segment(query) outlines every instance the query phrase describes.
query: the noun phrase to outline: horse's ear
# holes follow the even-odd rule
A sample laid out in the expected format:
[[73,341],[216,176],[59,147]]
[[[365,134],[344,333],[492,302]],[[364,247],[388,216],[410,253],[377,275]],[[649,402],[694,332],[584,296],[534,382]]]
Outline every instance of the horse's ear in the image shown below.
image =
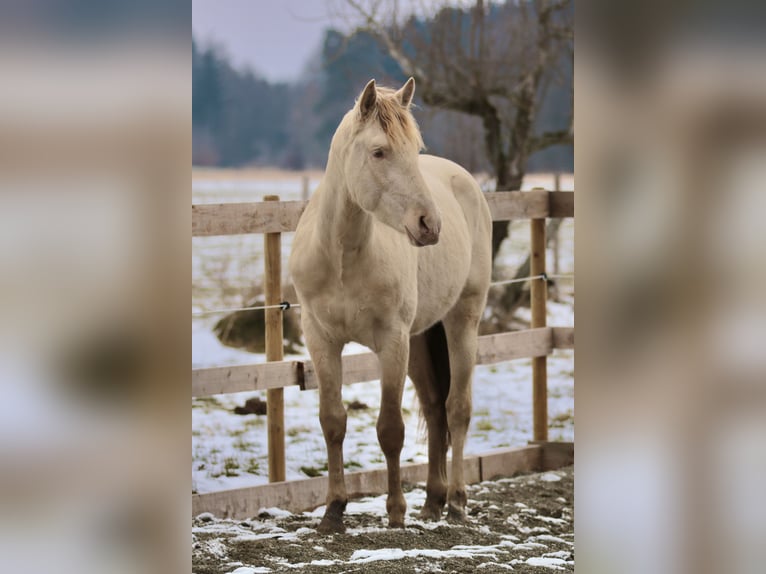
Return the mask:
[[362,120],[366,119],[375,108],[376,100],[377,97],[375,80],[371,79],[366,85],[359,99],[359,107],[361,118]]
[[415,87],[415,81],[413,77],[410,77],[401,89],[397,93],[402,106],[406,108],[411,104],[414,95]]

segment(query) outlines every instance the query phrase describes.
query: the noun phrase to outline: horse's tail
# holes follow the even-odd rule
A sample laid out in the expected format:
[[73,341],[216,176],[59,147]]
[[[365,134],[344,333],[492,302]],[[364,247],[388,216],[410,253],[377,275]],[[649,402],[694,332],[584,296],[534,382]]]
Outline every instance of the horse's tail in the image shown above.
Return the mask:
[[[431,375],[429,383],[431,387],[430,391],[436,399],[437,408],[446,410],[446,403],[450,388],[451,374],[449,360],[448,345],[445,330],[442,322],[438,322],[423,333],[428,355],[427,360],[430,364]],[[446,421],[446,411],[444,427],[446,435],[447,444],[450,444],[450,436]],[[422,408],[421,409],[421,424],[424,422]]]
[[450,390],[450,382],[451,374],[449,361],[448,346],[445,330],[441,321],[430,327],[426,332],[426,339],[434,375],[437,390],[442,404],[446,405],[446,401]]

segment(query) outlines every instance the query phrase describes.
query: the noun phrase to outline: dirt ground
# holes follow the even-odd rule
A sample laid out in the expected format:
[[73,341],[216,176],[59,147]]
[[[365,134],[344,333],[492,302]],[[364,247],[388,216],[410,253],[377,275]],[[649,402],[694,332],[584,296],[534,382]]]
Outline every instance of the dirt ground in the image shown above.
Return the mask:
[[[193,519],[193,572],[197,574],[253,574],[263,572],[306,572],[310,573],[363,572],[367,574],[417,572],[492,573],[512,570],[519,573],[532,572],[574,571],[574,520],[573,516],[574,472],[571,466],[551,472],[531,474],[474,485],[467,487],[469,523],[457,526],[446,522],[426,523],[417,520],[418,504],[410,502],[406,529],[387,529],[382,497],[361,500],[360,510],[347,512],[345,519],[347,530],[345,534],[321,535],[315,531],[321,512],[293,514],[271,509],[245,521],[218,520],[209,515],[202,515]],[[409,501],[425,499],[422,488],[409,487],[407,496]]]

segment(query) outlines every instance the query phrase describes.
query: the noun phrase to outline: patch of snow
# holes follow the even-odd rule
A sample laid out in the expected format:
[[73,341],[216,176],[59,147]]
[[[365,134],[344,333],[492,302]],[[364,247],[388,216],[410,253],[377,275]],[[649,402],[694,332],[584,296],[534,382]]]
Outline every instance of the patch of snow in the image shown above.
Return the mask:
[[539,479],[544,482],[555,482],[559,481],[563,478],[562,477],[555,473],[550,472],[543,474]]
[[338,561],[334,560],[324,559],[321,559],[317,560],[312,560],[309,564],[309,565],[314,566],[330,566],[338,563]]
[[386,505],[386,496],[382,495],[374,498],[364,498],[357,501],[349,501],[346,508],[346,514],[351,515],[360,515],[358,514],[370,515],[387,516]]
[[[233,535],[242,534],[251,534],[253,530],[242,527],[231,521],[222,522],[222,520],[199,527],[192,527],[192,533],[221,534]],[[267,529],[271,529],[274,525],[266,526]]]
[[[537,527],[528,527],[524,525],[520,522],[518,514],[513,514],[507,518],[506,522],[514,527],[521,533],[526,535],[538,533],[549,533],[550,529],[541,526]],[[539,519],[544,517],[534,516],[532,517]]]
[[[299,541],[301,536],[305,534],[317,534],[315,529],[303,527],[298,529],[291,532],[283,531],[278,533],[276,530],[272,531],[275,535],[271,538],[275,538],[284,542],[294,542]],[[238,540],[242,540],[242,537],[239,537]]]
[[[383,494],[375,497],[366,497],[356,500],[352,500],[348,502],[345,512],[348,515],[372,515],[376,516],[387,517],[386,502],[387,498],[387,494]],[[408,524],[415,523],[419,523],[416,517],[425,502],[426,494],[423,489],[415,489],[404,494],[405,499],[407,503],[407,510]],[[309,516],[315,518],[320,518],[324,516],[326,506],[322,505],[311,511],[302,513],[305,516]],[[422,523],[428,525],[431,523]]]
[[236,569],[226,574],[264,574],[272,572],[271,568],[263,567],[256,567],[244,566]]
[[544,522],[562,526],[566,525],[568,522],[567,520],[546,516],[541,516],[537,515],[532,517],[538,520],[540,520]]
[[515,487],[515,483],[517,482],[517,478],[501,478],[493,482],[498,484],[502,484],[507,485],[511,487]]
[[307,511],[303,512],[303,516],[307,517],[316,518],[322,518],[324,515],[326,509],[326,505],[322,505],[311,511]]
[[288,533],[282,529],[276,529],[270,532],[258,534],[251,533],[247,533],[241,534],[234,539],[240,541],[253,541],[271,539],[282,539],[285,537],[292,537],[292,533]]
[[465,550],[470,552],[474,552],[485,551],[490,548],[495,548],[491,547],[479,545],[456,545],[452,546],[450,550]]
[[526,564],[532,566],[545,567],[558,570],[564,570],[563,566],[568,563],[564,560],[557,558],[535,557],[531,557],[526,560]]
[[347,528],[346,535],[356,536],[362,534],[384,534],[391,531],[387,527],[383,526],[375,526],[371,527]]
[[203,542],[204,547],[207,552],[219,558],[223,558],[227,556],[227,549],[224,543],[217,539],[213,539]]
[[566,560],[571,555],[571,551],[561,550],[563,551],[558,551],[546,553],[542,556],[544,557],[553,558],[558,558]]
[[452,527],[455,526],[447,522],[443,518],[438,521],[425,521],[421,520],[416,517],[412,517],[408,514],[405,526],[409,528],[417,526],[419,528],[426,530],[434,530],[440,527]]
[[405,558],[407,555],[404,550],[397,548],[382,548],[384,549],[372,550],[356,550],[351,556],[349,562],[358,563],[363,563],[384,560],[399,560]]
[[415,558],[422,557],[434,559],[445,558],[460,558],[493,557],[498,550],[495,546],[480,546],[472,547],[454,547],[448,550],[420,549],[403,550],[399,548],[388,548],[373,550],[358,550],[353,553],[348,563],[367,563],[377,561],[399,560],[405,558]]
[[525,543],[515,545],[515,548],[521,550],[527,550],[546,549],[547,547],[546,545],[535,542],[526,541]]

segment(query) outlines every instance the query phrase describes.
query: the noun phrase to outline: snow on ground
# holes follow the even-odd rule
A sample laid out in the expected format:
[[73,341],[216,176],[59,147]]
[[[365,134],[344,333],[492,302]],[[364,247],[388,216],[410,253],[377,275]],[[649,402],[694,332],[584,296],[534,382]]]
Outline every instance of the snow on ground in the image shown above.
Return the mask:
[[255,517],[240,521],[217,519],[208,514],[195,516],[192,529],[193,569],[198,574],[247,574],[253,572],[367,572],[371,574],[386,572],[473,572],[477,569],[489,573],[513,570],[524,572],[574,571],[574,529],[572,504],[574,478],[572,466],[545,474],[557,474],[559,481],[543,480],[540,473],[481,483],[467,487],[469,522],[455,526],[445,521],[423,522],[417,516],[426,498],[422,485],[405,492],[408,507],[405,530],[386,528],[385,495],[349,501],[345,517],[347,529],[344,534],[322,535],[315,531],[325,508],[294,514],[278,509],[261,509]]
[[[252,397],[265,398],[265,393],[247,392],[194,399],[192,403],[192,471],[194,492],[205,492],[256,485],[268,482],[265,416],[233,414],[233,409]],[[495,448],[524,445],[532,437],[531,393],[531,360],[524,359],[493,365],[482,365],[475,368],[473,415],[466,448],[467,454],[484,452]],[[193,238],[193,311],[243,305],[250,288],[259,282],[262,275],[262,235]],[[318,392],[285,388],[286,468],[288,481],[326,473],[326,452],[318,417]],[[358,402],[369,408],[349,411],[344,457],[348,471],[386,466],[376,438],[375,424],[380,401],[378,381],[345,386],[342,392],[346,403]],[[548,359],[550,439],[571,441],[574,437],[573,400],[573,350],[557,350]],[[250,180],[232,182],[194,181],[193,202],[259,201],[267,193],[278,193],[283,200],[300,199],[300,179],[266,182]],[[225,347],[217,339],[211,330],[220,314],[192,318],[192,367],[197,368],[264,362],[265,356]],[[418,404],[413,386],[408,379],[402,403],[406,428],[405,443],[401,458],[403,463],[427,461],[427,446],[419,426]],[[512,224],[510,240],[505,242],[499,256],[512,272],[528,249],[528,222],[520,221]],[[565,288],[561,303],[548,302],[548,324],[555,326],[573,326],[573,298]],[[570,218],[562,227],[561,273],[573,272],[572,243],[573,222]],[[286,266],[292,234],[283,234],[283,270]],[[369,350],[360,345],[348,344],[343,353],[365,352]],[[551,184],[539,178],[525,182],[524,188]],[[529,309],[519,309],[518,317],[528,320]],[[319,181],[313,178],[309,185],[313,190]],[[305,353],[285,359],[307,357]]]

